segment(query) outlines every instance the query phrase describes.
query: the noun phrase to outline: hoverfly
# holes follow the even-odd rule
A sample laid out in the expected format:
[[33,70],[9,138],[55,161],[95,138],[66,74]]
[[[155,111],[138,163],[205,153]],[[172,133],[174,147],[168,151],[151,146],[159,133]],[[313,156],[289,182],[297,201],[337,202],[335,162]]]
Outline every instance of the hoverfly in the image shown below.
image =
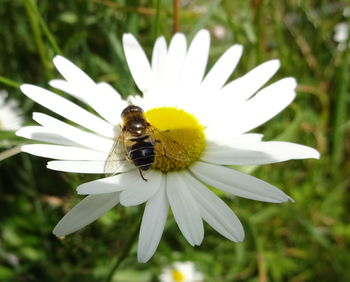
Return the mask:
[[[114,143],[106,161],[104,170],[106,175],[119,173],[122,167],[125,166],[125,161],[137,167],[143,180],[147,181],[142,172],[149,170],[152,165],[155,161],[156,153],[156,146],[161,146],[160,152],[164,157],[186,161],[188,158],[186,150],[177,142],[166,135],[166,133],[161,132],[149,123],[146,118],[143,109],[134,105],[129,105],[121,113],[122,122],[120,126],[121,131]],[[157,139],[155,135],[160,136],[165,142]]]

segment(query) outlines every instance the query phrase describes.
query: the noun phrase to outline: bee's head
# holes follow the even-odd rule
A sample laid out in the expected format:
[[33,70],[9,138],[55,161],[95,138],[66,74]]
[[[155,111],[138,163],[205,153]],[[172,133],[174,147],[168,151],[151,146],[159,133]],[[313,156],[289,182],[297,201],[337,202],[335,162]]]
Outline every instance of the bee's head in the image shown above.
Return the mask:
[[121,116],[122,118],[131,113],[143,113],[143,112],[142,108],[139,107],[134,105],[130,105],[128,106],[122,111]]

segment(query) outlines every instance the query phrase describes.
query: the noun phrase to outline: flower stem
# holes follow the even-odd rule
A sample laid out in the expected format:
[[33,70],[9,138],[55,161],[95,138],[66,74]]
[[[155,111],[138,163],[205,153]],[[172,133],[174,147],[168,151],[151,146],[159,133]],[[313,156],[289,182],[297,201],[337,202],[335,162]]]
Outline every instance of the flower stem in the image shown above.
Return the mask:
[[347,91],[349,83],[348,75],[349,73],[348,58],[349,54],[349,40],[346,43],[346,48],[343,52],[342,62],[339,68],[337,79],[337,90],[335,93],[336,97],[335,102],[334,121],[332,139],[333,143],[332,154],[332,164],[333,174],[335,175],[339,173],[339,169],[344,158],[344,143],[345,124],[348,118],[346,111]]
[[21,146],[18,146],[14,147],[5,151],[0,153],[0,162],[19,153],[21,152]]
[[155,21],[154,36],[155,40],[158,36],[159,35],[159,31],[160,27],[159,28],[160,22],[161,5],[163,3],[161,3],[162,1],[161,0],[157,0],[156,7],[156,14]]
[[130,237],[130,239],[127,244],[126,244],[124,249],[118,259],[117,259],[109,272],[107,277],[105,281],[108,282],[112,281],[112,279],[116,271],[120,265],[127,257],[138,235],[141,223],[142,216],[141,219],[139,221]]
[[56,54],[61,54],[62,56],[62,52],[59,47],[53,35],[50,31],[48,27],[39,10],[35,1],[27,1],[29,6],[32,10],[36,16],[38,20],[38,22],[52,47]]
[[179,15],[180,1],[178,0],[173,0],[173,33],[179,32]]
[[1,76],[0,77],[0,83],[2,83],[6,85],[11,87],[18,88],[20,87],[20,83],[18,83],[8,78]]

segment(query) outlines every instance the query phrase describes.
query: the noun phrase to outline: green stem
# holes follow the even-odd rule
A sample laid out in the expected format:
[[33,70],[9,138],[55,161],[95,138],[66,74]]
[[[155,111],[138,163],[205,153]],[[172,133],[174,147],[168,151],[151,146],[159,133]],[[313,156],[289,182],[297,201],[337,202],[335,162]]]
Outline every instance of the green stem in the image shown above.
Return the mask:
[[0,162],[17,154],[21,152],[21,146],[18,146],[14,147],[5,151],[0,153]]
[[50,31],[46,23],[41,15],[39,10],[35,1],[28,1],[28,3],[35,14],[43,31],[56,54],[62,54],[62,52],[59,47],[54,37]]
[[347,121],[346,106],[348,84],[349,80],[348,81],[349,69],[348,64],[349,41],[346,42],[346,49],[343,53],[342,62],[339,70],[338,81],[338,91],[336,92],[335,107],[334,115],[335,113],[333,134],[332,163],[333,175],[339,173],[340,164],[343,160],[344,156],[344,142],[343,138],[344,134],[344,125]]
[[33,33],[34,38],[40,58],[44,67],[49,71],[50,67],[49,66],[49,61],[46,55],[44,42],[43,42],[41,34],[41,30],[40,30],[36,16],[36,14],[33,8],[33,3],[32,5],[31,0],[24,0],[24,2],[27,13],[29,20]]
[[161,0],[157,0],[156,7],[156,14],[155,21],[154,36],[155,40],[158,36],[159,32],[160,19],[161,7],[161,2],[162,2]]
[[232,12],[233,10],[231,6],[232,2],[228,0],[223,0],[222,3],[222,9],[224,10],[226,18],[226,21],[228,25],[231,32],[232,40],[235,41],[236,41],[236,36],[237,32],[235,27],[233,17],[232,19],[233,12]]
[[141,223],[142,217],[139,218],[141,218],[139,222],[136,226],[134,231],[130,237],[130,239],[127,244],[126,244],[124,249],[120,256],[115,262],[110,271],[106,279],[106,282],[108,282],[112,281],[112,279],[116,271],[120,265],[127,257],[138,235]]
[[8,78],[1,76],[0,77],[0,83],[2,83],[6,85],[11,87],[18,88],[20,87],[21,83],[18,83]]
[[264,30],[263,15],[263,0],[259,0],[255,1],[252,2],[255,2],[255,9],[256,7],[255,14],[255,22],[257,37],[258,41],[257,42],[257,47],[258,61],[261,62],[263,61],[265,44],[265,40],[264,36],[265,36]]

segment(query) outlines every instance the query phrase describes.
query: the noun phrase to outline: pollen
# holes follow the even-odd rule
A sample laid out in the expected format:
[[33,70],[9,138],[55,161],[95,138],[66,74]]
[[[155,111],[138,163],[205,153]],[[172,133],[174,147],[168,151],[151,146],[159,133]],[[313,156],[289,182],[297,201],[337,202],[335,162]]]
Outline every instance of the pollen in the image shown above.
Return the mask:
[[149,110],[145,114],[147,121],[156,129],[154,132],[154,136],[156,140],[155,149],[155,160],[152,166],[152,168],[165,172],[184,169],[189,166],[194,162],[198,160],[204,149],[206,144],[205,139],[204,128],[193,115],[179,109],[172,107],[160,107]]

